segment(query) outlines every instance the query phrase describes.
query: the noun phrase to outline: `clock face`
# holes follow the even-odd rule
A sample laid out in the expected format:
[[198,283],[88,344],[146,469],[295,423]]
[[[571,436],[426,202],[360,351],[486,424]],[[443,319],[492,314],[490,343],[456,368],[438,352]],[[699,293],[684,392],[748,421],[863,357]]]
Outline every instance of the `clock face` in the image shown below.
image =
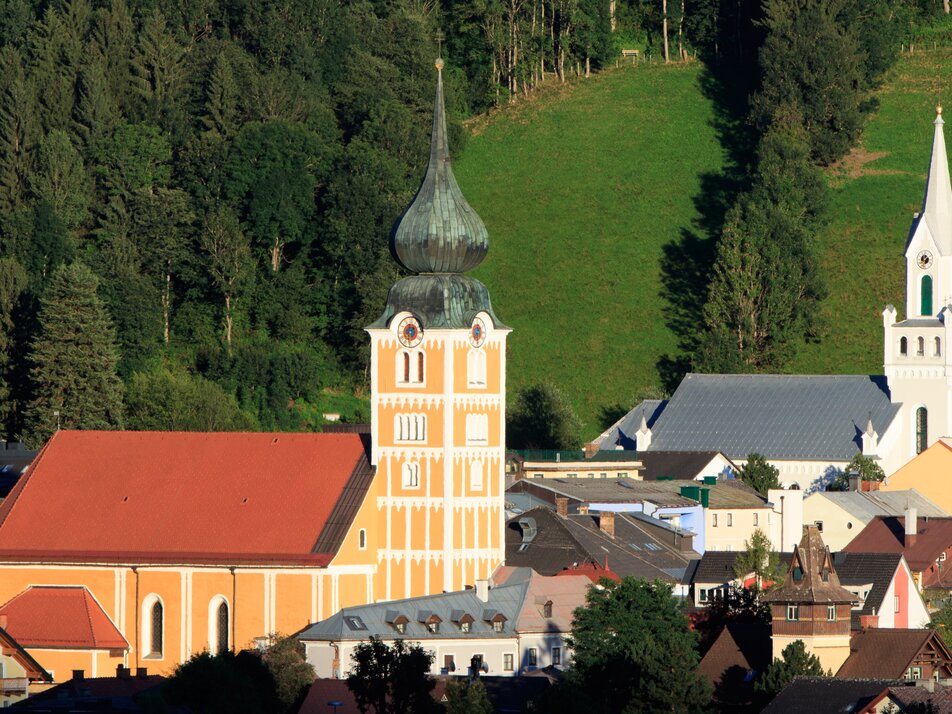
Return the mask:
[[400,323],[398,329],[398,337],[402,345],[406,347],[416,347],[422,340],[423,332],[421,327],[416,319],[412,317],[406,317]]
[[471,344],[475,347],[481,347],[485,341],[486,337],[486,328],[482,319],[477,316],[472,323],[470,339]]
[[922,269],[927,269],[932,266],[933,261],[933,257],[930,251],[926,250],[918,252],[917,259],[917,265]]

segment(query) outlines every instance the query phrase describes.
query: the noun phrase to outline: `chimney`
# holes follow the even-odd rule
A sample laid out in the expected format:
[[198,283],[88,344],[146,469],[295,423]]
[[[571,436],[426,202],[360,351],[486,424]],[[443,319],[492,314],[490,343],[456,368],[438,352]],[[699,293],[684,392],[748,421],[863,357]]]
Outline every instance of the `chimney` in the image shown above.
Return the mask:
[[120,664],[121,665],[117,665],[116,672],[116,677],[122,679],[126,679],[130,678],[131,674],[131,669]]
[[917,508],[906,506],[905,515],[904,548],[909,548],[915,545],[917,538]]
[[862,477],[860,474],[852,473],[848,473],[848,484],[849,482],[848,490],[852,492],[861,490]]
[[599,518],[599,526],[600,530],[611,538],[615,538],[615,531],[614,512],[608,511],[601,511]]
[[0,629],[7,629],[8,625],[8,616],[5,614],[0,614]]
[[488,579],[477,579],[475,582],[475,590],[477,598],[482,602],[488,602],[490,588]]
[[587,459],[591,458],[595,456],[599,449],[597,442],[589,442],[584,445],[583,448],[585,458]]
[[144,679],[148,677],[148,671],[147,667],[138,667],[136,670],[136,678]]
[[556,502],[556,510],[558,515],[564,518],[566,518],[568,514],[568,497],[556,496],[555,500]]
[[73,669],[72,672],[72,681],[84,681],[84,669]]
[[874,614],[869,615],[860,615],[859,619],[861,627],[864,630],[878,627],[879,616]]

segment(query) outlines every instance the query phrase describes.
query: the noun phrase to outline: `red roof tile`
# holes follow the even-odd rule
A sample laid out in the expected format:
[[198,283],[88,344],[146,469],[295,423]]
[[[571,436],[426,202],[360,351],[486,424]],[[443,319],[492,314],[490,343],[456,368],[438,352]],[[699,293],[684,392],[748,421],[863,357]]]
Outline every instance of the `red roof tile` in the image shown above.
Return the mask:
[[843,550],[852,553],[903,553],[912,570],[921,571],[933,564],[940,554],[952,545],[952,518],[917,518],[917,537],[915,543],[908,548],[903,546],[905,522],[904,517],[876,516],[867,525]]
[[108,616],[84,587],[65,587],[35,586],[27,589],[0,607],[0,615],[7,615],[7,632],[24,647],[79,649],[128,649],[129,645]]
[[[335,553],[314,553],[323,529],[348,486],[358,464],[365,463],[363,440],[359,434],[205,433],[106,431],[60,431],[51,439],[9,497],[0,506],[0,557],[12,560],[57,560],[187,562],[289,562],[325,565]],[[347,501],[361,502],[350,494]]]

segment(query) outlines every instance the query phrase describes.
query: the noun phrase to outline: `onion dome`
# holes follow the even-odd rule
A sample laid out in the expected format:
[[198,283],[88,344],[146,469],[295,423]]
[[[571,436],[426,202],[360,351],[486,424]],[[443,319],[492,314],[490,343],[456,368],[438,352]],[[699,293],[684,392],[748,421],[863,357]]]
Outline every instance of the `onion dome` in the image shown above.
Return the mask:
[[442,78],[443,59],[438,59],[435,64],[438,72],[436,96],[434,107],[429,164],[423,182],[413,201],[395,225],[392,236],[392,249],[399,263],[413,273],[463,273],[478,266],[488,251],[488,234],[482,221],[463,196],[452,171],[448,149]]

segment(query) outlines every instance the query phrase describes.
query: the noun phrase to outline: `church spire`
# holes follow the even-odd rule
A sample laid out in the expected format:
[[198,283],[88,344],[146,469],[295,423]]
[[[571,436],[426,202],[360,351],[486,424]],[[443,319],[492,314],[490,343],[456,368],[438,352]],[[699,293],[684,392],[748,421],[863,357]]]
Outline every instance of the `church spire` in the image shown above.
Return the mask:
[[413,273],[462,273],[477,267],[488,251],[488,234],[482,221],[465,199],[454,177],[449,156],[444,105],[442,75],[443,59],[436,60],[437,82],[433,114],[429,163],[426,174],[415,198],[395,226],[392,239],[394,253],[401,265]]
[[934,124],[935,128],[932,153],[927,185],[922,214],[939,251],[944,255],[952,255],[952,184],[950,178],[943,128],[942,108],[940,104],[936,109],[937,114]]

